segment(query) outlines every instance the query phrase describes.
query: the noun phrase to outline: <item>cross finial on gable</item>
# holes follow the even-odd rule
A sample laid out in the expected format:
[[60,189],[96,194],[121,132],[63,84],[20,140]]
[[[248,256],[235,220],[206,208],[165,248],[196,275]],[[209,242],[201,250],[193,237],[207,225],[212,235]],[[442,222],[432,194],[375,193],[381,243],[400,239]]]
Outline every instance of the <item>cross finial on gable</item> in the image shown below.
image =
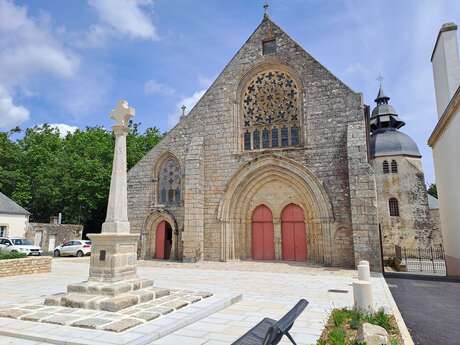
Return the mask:
[[269,7],[268,0],[265,0],[263,7],[264,9],[264,17],[267,17],[268,15],[268,9]]
[[117,107],[111,111],[110,116],[113,119],[117,122],[117,125],[127,126],[129,119],[135,115],[135,109],[131,107],[129,107],[128,102],[125,100],[121,100],[117,102]]
[[384,79],[381,73],[380,73],[376,80],[379,81],[380,86],[384,85],[383,84],[383,81]]
[[182,116],[185,116],[186,106],[184,105],[183,104],[181,108],[182,110]]

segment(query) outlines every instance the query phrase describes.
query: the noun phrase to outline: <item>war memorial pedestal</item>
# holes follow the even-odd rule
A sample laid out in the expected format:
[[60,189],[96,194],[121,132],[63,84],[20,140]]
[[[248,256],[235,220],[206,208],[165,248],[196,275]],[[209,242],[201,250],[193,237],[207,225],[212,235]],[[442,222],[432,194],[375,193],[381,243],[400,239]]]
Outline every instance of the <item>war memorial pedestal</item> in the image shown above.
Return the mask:
[[112,111],[110,117],[117,122],[113,127],[115,138],[115,146],[113,164],[106,220],[102,226],[101,234],[88,234],[92,242],[92,247],[88,281],[76,284],[72,284],[67,287],[67,293],[51,296],[45,299],[45,305],[58,305],[66,307],[116,311],[169,294],[168,289],[157,289],[153,287],[153,280],[139,279],[136,272],[138,235],[130,233],[130,228],[127,213],[127,174],[126,151],[126,137],[128,133],[128,121],[134,114],[134,109],[129,107],[127,101],[119,101],[116,109]]

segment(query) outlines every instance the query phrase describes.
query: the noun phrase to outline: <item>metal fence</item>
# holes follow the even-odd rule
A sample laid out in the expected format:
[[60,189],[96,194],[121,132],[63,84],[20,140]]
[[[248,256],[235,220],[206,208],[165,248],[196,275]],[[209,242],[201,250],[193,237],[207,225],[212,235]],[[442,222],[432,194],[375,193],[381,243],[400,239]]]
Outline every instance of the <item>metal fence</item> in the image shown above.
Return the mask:
[[425,248],[403,248],[396,246],[396,256],[400,259],[402,264],[405,265],[408,272],[417,272],[429,274],[436,274],[445,275],[446,271],[444,251],[442,246]]

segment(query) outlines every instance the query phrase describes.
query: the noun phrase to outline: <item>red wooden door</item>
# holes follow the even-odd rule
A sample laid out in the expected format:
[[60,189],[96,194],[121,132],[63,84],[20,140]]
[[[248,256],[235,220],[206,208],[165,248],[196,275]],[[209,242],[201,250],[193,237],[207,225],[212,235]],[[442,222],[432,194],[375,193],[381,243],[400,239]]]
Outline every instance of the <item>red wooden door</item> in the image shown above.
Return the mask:
[[294,204],[290,204],[285,207],[282,213],[282,254],[283,260],[298,261],[307,261],[306,231],[306,227],[304,221],[304,214],[302,208]]
[[156,231],[156,239],[155,258],[158,259],[164,259],[165,255],[165,239],[166,227],[166,223],[165,221],[161,221],[158,225]]
[[256,260],[274,260],[275,256],[274,241],[274,230],[272,213],[269,208],[264,205],[259,205],[254,211],[252,217],[252,257]]

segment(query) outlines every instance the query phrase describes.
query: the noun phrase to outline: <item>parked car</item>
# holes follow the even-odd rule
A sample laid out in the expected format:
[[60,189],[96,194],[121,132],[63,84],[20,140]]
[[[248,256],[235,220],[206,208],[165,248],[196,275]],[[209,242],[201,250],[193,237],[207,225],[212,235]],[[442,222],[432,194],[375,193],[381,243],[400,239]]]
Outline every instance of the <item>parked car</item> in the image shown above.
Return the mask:
[[42,250],[39,246],[35,246],[31,241],[24,238],[8,238],[2,237],[0,240],[0,250],[7,252],[18,252],[23,253],[27,255],[35,255],[39,256],[43,254]]
[[90,255],[91,251],[91,241],[87,240],[70,240],[61,245],[56,247],[53,252],[55,257],[64,256],[73,256],[82,257],[86,255]]

